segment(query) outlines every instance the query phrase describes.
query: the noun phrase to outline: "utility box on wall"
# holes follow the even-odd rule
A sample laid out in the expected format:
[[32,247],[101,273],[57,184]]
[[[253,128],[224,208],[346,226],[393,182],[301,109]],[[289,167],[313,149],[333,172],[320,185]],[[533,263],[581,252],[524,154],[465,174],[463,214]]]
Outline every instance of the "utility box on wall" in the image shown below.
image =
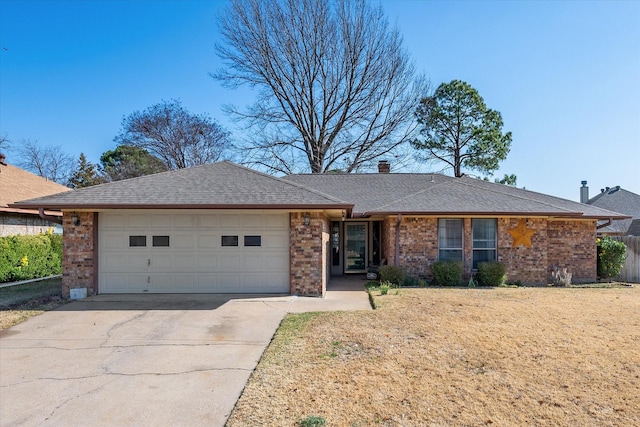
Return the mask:
[[74,300],[86,298],[87,296],[87,289],[86,287],[84,288],[80,288],[70,289],[70,299]]

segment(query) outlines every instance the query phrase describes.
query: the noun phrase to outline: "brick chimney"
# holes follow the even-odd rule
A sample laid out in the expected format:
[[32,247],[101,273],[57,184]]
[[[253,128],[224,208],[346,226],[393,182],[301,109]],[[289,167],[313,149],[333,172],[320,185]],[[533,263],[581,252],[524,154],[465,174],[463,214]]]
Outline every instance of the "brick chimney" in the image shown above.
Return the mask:
[[378,164],[378,173],[390,173],[390,167],[391,167],[390,163],[386,160],[380,160]]
[[587,185],[587,181],[586,180],[582,181],[581,180],[582,187],[580,187],[580,202],[585,204],[588,202],[589,198],[589,188]]

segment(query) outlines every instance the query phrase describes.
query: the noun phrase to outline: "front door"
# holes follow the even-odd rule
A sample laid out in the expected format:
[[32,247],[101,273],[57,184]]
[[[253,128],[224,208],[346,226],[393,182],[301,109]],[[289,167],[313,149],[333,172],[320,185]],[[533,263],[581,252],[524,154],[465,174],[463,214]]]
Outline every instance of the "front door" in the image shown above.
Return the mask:
[[362,273],[366,272],[367,249],[367,222],[345,222],[345,273]]

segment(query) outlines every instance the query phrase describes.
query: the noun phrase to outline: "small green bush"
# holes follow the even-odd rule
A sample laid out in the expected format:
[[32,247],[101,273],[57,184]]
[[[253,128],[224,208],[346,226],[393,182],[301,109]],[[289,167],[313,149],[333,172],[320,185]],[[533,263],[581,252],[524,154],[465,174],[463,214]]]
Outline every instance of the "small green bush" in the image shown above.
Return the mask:
[[322,427],[326,425],[326,420],[323,418],[319,416],[309,416],[299,422],[299,426],[302,427]]
[[501,286],[505,284],[507,278],[505,265],[500,262],[480,262],[478,265],[478,272],[477,276],[479,285],[484,286]]
[[61,236],[46,233],[34,236],[17,235],[0,237],[0,282],[7,282],[25,280],[53,275],[61,273],[62,243]]
[[626,246],[623,242],[606,237],[597,240],[597,273],[600,278],[612,278],[619,275],[626,258]]
[[434,286],[457,286],[461,284],[462,280],[462,266],[460,262],[452,261],[437,261],[430,266],[433,277]]
[[379,269],[380,278],[381,282],[390,282],[395,286],[399,286],[403,284],[406,274],[403,268],[398,266],[391,266],[387,265],[383,266]]
[[380,286],[379,288],[381,296],[382,295],[387,295],[391,287],[393,287],[391,283],[390,285],[390,282],[383,282]]
[[416,277],[408,275],[406,275],[402,283],[403,288],[404,287],[416,287],[419,285],[419,281]]

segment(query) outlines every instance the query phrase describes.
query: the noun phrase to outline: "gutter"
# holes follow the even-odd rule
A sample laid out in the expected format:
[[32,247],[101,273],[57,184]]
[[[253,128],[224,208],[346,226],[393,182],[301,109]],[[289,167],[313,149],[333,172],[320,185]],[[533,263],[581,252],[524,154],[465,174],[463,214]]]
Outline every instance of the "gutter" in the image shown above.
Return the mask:
[[38,213],[40,217],[40,218],[44,219],[48,221],[57,223],[61,225],[63,224],[63,222],[62,218],[48,215],[45,214],[44,209],[45,208],[42,207],[38,208]]
[[610,225],[611,225],[613,220],[610,217],[605,223],[598,225],[597,225],[596,229],[598,230],[602,228],[604,228]]

